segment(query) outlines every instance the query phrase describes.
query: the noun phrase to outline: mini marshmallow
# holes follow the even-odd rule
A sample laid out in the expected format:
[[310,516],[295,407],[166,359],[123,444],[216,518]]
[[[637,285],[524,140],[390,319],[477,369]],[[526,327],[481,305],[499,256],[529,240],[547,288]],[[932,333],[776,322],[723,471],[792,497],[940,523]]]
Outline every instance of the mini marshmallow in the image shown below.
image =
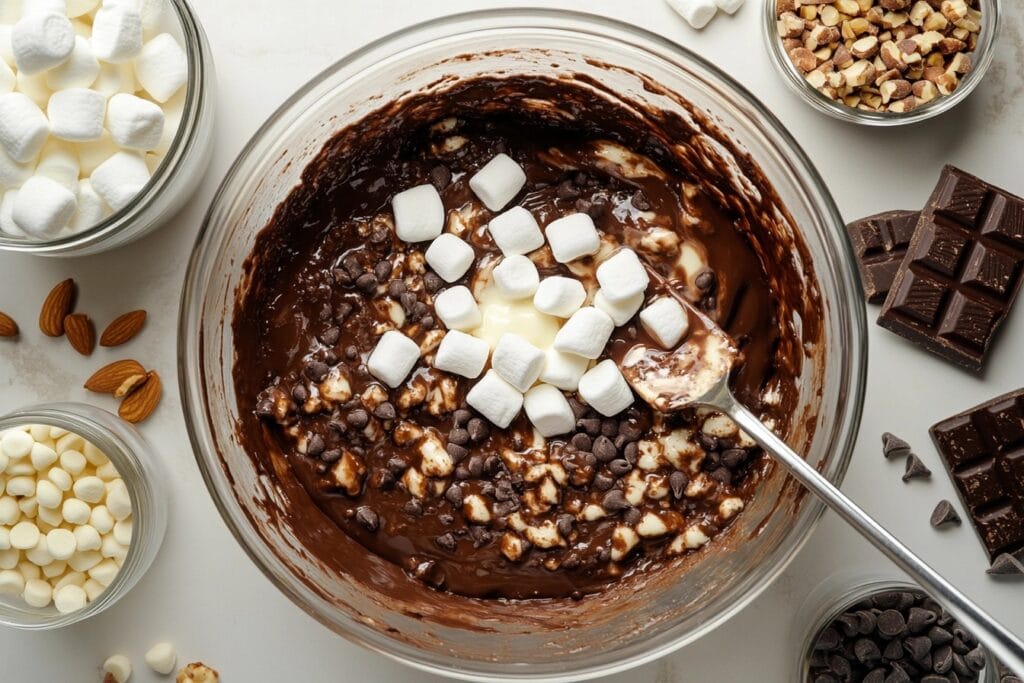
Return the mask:
[[718,9],[715,0],[666,0],[667,4],[681,17],[694,28],[699,30],[706,26],[716,14]]
[[567,318],[580,309],[586,298],[586,292],[582,284],[576,279],[559,276],[553,276],[544,279],[540,282],[533,299],[534,307],[540,312],[560,318]]
[[545,364],[539,379],[541,382],[552,385],[564,391],[577,391],[579,379],[588,368],[589,360],[574,354],[563,353],[554,349],[547,349]]
[[715,0],[717,8],[729,14],[733,14],[739,10],[744,4],[745,0]]
[[585,307],[574,313],[558,332],[552,345],[555,349],[562,352],[575,354],[590,359],[596,359],[603,352],[614,328],[614,323],[606,313],[594,307]]
[[17,80],[15,73],[6,62],[0,59],[0,94],[5,94],[11,92],[16,88]]
[[521,410],[523,403],[523,394],[503,379],[492,369],[487,372],[469,391],[466,396],[467,403],[495,425],[503,429],[507,427]]
[[106,494],[106,487],[104,482],[96,476],[83,476],[73,483],[73,492],[76,497],[88,503],[93,504],[99,503],[103,499]]
[[[141,15],[137,9],[125,3],[102,6],[94,16],[92,27],[91,46],[97,58],[105,62],[120,63],[137,56],[142,59],[143,37]],[[136,63],[136,71],[140,67]]]
[[[6,491],[8,495],[20,497],[33,496],[35,490],[35,486],[32,476],[11,476],[7,481],[6,487]],[[20,509],[26,501],[21,499],[18,503]],[[11,473],[9,469],[8,473]]]
[[596,271],[596,276],[606,299],[612,303],[625,302],[645,292],[649,283],[649,277],[643,264],[633,250],[626,248],[622,248],[599,265]]
[[106,110],[106,98],[103,94],[87,88],[71,88],[54,93],[49,101],[47,109],[51,132],[56,137],[71,141],[89,141],[99,139],[102,135]]
[[426,261],[441,278],[448,282],[454,282],[463,276],[471,266],[475,258],[475,253],[472,247],[465,241],[450,233],[443,233],[432,241],[424,255]]
[[483,340],[458,330],[450,330],[440,342],[434,360],[434,368],[468,378],[473,379],[481,374],[486,363],[490,352],[489,345]]
[[53,467],[48,472],[46,476],[52,482],[62,491],[65,492],[71,489],[72,483],[71,475],[69,473],[58,467]]
[[62,452],[58,448],[60,466],[70,474],[76,476],[82,473],[86,466],[87,462],[83,454],[74,450],[66,450]]
[[40,608],[46,607],[50,604],[52,597],[52,588],[49,582],[38,578],[28,579],[25,583],[25,588],[22,596],[26,603],[33,607]]
[[132,671],[132,667],[129,659],[122,655],[113,655],[106,660],[103,665],[103,671],[109,674],[115,679],[116,683],[125,683],[130,678]]
[[95,528],[101,534],[106,534],[112,531],[115,522],[109,511],[104,504],[93,507],[89,520],[89,525]]
[[62,614],[66,614],[74,612],[85,607],[88,601],[87,594],[83,588],[75,585],[64,585],[53,593],[53,600],[56,610]]
[[21,573],[15,570],[7,569],[0,571],[0,594],[19,595],[23,592],[25,585],[25,578]]
[[68,522],[75,525],[83,525],[88,523],[91,511],[91,507],[85,502],[76,498],[69,498],[61,503],[62,517]]
[[15,66],[15,60],[13,50],[11,44],[11,36],[13,29],[13,24],[17,22],[20,18],[20,13],[13,17],[8,18],[4,16],[4,10],[9,8],[14,3],[0,3],[0,61],[2,61],[10,67]]
[[17,90],[25,95],[41,109],[44,109],[53,93],[46,85],[45,73],[30,75],[20,72],[17,75]]
[[19,190],[13,206],[12,216],[15,223],[25,232],[40,239],[52,237],[68,224],[76,209],[74,194],[63,185],[47,177],[37,175],[29,179]]
[[61,505],[63,497],[63,493],[51,482],[45,479],[37,481],[36,490],[36,497],[40,506],[44,508],[54,509]]
[[600,239],[592,218],[586,213],[575,213],[553,221],[544,229],[554,257],[559,263],[567,263],[582,257],[595,254],[600,248]]
[[532,388],[525,394],[523,406],[527,416],[538,432],[546,438],[572,431],[575,427],[576,420],[570,405],[561,390],[549,384],[541,384]]
[[66,14],[66,5],[64,0],[21,0],[21,9],[22,15],[52,13],[57,13]]
[[36,547],[39,541],[40,535],[38,527],[33,523],[29,521],[21,521],[14,526],[10,531],[10,543],[12,548],[20,550],[28,550]]
[[524,392],[532,386],[538,379],[543,368],[545,357],[545,353],[519,335],[512,333],[504,333],[500,338],[493,352],[491,361],[492,369],[503,379],[520,392]]
[[599,289],[594,296],[593,305],[608,314],[612,319],[616,327],[624,326],[639,310],[643,304],[645,298],[643,293],[636,294],[632,297],[622,301],[614,302],[608,300],[603,291]]
[[101,198],[95,191],[88,179],[79,180],[76,190],[77,211],[69,227],[73,233],[80,232],[97,224],[109,215],[110,211]]
[[48,550],[54,560],[66,560],[72,556],[77,549],[77,540],[72,531],[62,528],[58,528],[48,532],[46,536]]
[[35,75],[62,64],[71,54],[74,48],[76,34],[70,21],[63,13],[53,12],[26,13],[14,26],[11,35],[11,46],[18,71],[30,75]]
[[11,526],[17,522],[20,516],[20,511],[17,506],[17,500],[12,496],[0,496],[0,525]]
[[144,658],[147,665],[155,672],[162,675],[166,675],[172,672],[175,667],[177,653],[173,645],[167,642],[162,642],[154,645],[146,652]]
[[13,429],[5,432],[0,440],[0,452],[12,460],[19,459],[30,455],[34,441],[29,433],[19,430]]
[[579,382],[578,392],[580,397],[597,412],[607,417],[614,416],[632,405],[634,399],[629,386],[616,364],[611,359],[606,359],[589,370],[582,376]]
[[163,103],[170,99],[187,82],[188,72],[188,60],[184,51],[171,34],[163,33],[148,41],[142,48],[135,62],[135,73],[139,83],[157,102]]
[[103,561],[103,557],[97,550],[85,551],[80,550],[67,560],[68,565],[75,571],[80,572],[86,572],[91,570]]
[[521,255],[506,256],[492,271],[494,283],[503,296],[511,300],[523,299],[531,296],[536,292],[540,280],[536,266],[528,257]]
[[526,254],[540,248],[544,245],[544,237],[536,220],[530,211],[520,206],[516,206],[493,218],[487,226],[493,240],[505,256]]
[[408,242],[421,242],[434,239],[440,235],[444,226],[446,214],[440,195],[432,184],[423,184],[396,194],[392,200],[392,208],[394,213],[396,234],[402,240]]
[[40,472],[47,469],[56,462],[58,457],[55,450],[40,442],[33,443],[30,453],[30,460],[33,467]]
[[32,165],[29,163],[21,163],[15,160],[0,146],[0,188],[17,188],[32,176]]
[[471,189],[490,211],[499,211],[507,205],[519,192],[525,184],[526,176],[519,164],[506,154],[500,153],[493,158],[482,168],[470,178],[469,183]]
[[122,521],[126,519],[131,515],[132,509],[130,497],[128,493],[127,488],[122,479],[114,479],[107,487],[106,499],[105,503],[112,517],[118,521]]
[[89,179],[95,192],[114,210],[119,210],[128,204],[145,186],[149,181],[149,171],[142,157],[132,152],[118,152],[102,163],[94,170]]
[[49,123],[44,113],[28,96],[20,92],[15,92],[0,96],[0,144],[15,161],[23,163],[30,161],[41,149],[49,134]]
[[665,349],[674,349],[686,333],[688,329],[688,316],[680,303],[671,297],[665,296],[658,298],[640,312],[640,320],[643,327],[651,337]]
[[77,189],[80,167],[79,157],[73,146],[60,140],[51,139],[44,147],[40,155],[40,159],[36,168],[36,174],[54,180],[74,193]]
[[162,138],[165,119],[162,109],[155,103],[129,94],[119,93],[111,97],[107,107],[106,124],[113,140],[120,146],[124,148],[140,150],[150,150],[156,148]]
[[93,526],[87,524],[83,524],[75,527],[73,531],[76,541],[77,550],[82,552],[99,550],[102,546],[102,540],[100,534]]
[[420,356],[419,347],[415,342],[403,333],[393,330],[389,330],[382,335],[366,361],[367,369],[373,376],[382,381],[389,387],[394,388],[400,386],[418,361]]
[[61,65],[46,72],[45,81],[48,88],[55,91],[73,88],[87,88],[93,85],[100,74],[100,66],[87,39],[81,36],[76,36],[74,47],[68,59]]
[[126,547],[130,545],[132,537],[133,525],[131,519],[123,519],[115,523],[113,534],[115,540],[121,545]]
[[481,325],[482,317],[478,305],[469,289],[461,285],[446,289],[434,298],[434,308],[437,315],[448,329],[470,331]]

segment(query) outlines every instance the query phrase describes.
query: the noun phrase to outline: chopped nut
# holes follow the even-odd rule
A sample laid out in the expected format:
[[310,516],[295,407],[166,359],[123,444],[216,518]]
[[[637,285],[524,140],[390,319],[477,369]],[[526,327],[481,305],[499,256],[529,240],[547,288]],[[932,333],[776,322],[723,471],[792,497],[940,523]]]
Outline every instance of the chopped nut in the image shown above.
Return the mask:
[[922,28],[926,31],[944,31],[948,26],[949,22],[943,14],[939,12],[934,12],[925,19]]
[[812,71],[818,65],[818,61],[813,52],[805,47],[801,47],[794,50],[789,53],[791,59],[798,69],[806,73]]
[[509,560],[515,562],[521,559],[525,553],[525,546],[523,540],[517,535],[511,532],[505,532],[502,536],[500,543],[500,549],[503,555]]
[[925,80],[919,80],[913,84],[912,91],[916,98],[923,103],[928,102],[939,96],[938,90],[933,82]]
[[206,665],[200,662],[195,662],[187,665],[180,670],[176,678],[176,683],[219,683],[219,675],[217,671]]
[[866,36],[854,42],[851,47],[850,50],[855,57],[862,59],[868,59],[873,57],[879,51],[879,41],[877,37],[873,36]]
[[940,94],[947,95],[953,92],[958,85],[959,81],[955,73],[945,72],[935,81],[937,87]]
[[914,25],[919,27],[924,25],[925,20],[935,12],[926,0],[918,0],[909,13],[910,22]]
[[361,492],[363,481],[366,475],[366,468],[356,455],[346,449],[332,469],[332,476],[337,486],[341,488],[350,496],[355,497]]
[[802,5],[799,9],[799,16],[806,21],[812,21],[818,18],[818,10],[817,6],[808,4],[809,5]]
[[834,7],[839,13],[850,16],[856,16],[862,12],[862,6],[855,0],[836,0]]
[[900,79],[896,80],[890,80],[881,84],[880,89],[880,94],[882,98],[882,102],[886,104],[893,100],[901,100],[911,95],[912,91],[912,84],[908,81]]
[[950,23],[955,23],[965,18],[968,13],[968,6],[964,0],[943,0],[940,7],[941,12]]
[[815,70],[806,75],[807,80],[814,88],[821,88],[826,84],[827,78],[823,72],[819,70]]
[[951,72],[961,74],[967,74],[972,70],[973,64],[971,56],[965,53],[957,53],[950,61],[947,67],[947,72]]
[[840,11],[834,5],[825,5],[819,10],[818,14],[821,21],[826,27],[835,27],[840,23],[841,17]]
[[851,53],[845,45],[840,44],[833,53],[833,61],[836,67],[840,69],[843,69],[848,67],[855,61]]
[[912,96],[891,103],[888,110],[891,112],[902,113],[906,113],[916,108],[917,104],[916,99]]
[[861,60],[856,62],[842,72],[848,85],[852,87],[862,86],[873,81],[876,71],[875,67],[868,60]]
[[805,30],[805,25],[804,20],[792,13],[785,13],[779,17],[777,24],[779,35],[784,38],[800,38]]

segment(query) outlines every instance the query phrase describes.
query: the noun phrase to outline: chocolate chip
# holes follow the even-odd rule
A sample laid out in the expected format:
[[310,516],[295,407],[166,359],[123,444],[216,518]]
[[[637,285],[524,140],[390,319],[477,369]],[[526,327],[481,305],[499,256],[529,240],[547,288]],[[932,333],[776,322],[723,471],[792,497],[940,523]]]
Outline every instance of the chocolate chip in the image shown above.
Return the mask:
[[315,382],[319,382],[323,380],[329,372],[330,368],[327,364],[320,361],[312,361],[304,367],[304,374],[311,380]]
[[378,489],[385,490],[389,490],[394,487],[396,480],[396,476],[386,469],[375,470],[374,477]]
[[360,408],[351,411],[347,416],[346,420],[350,426],[359,429],[364,427],[368,424],[369,416],[366,410]]
[[469,533],[472,540],[474,548],[480,548],[490,543],[493,539],[493,534],[488,530],[482,527],[473,525],[469,529]]
[[337,268],[332,271],[332,276],[335,283],[341,286],[345,286],[351,284],[353,278],[344,268]]
[[883,454],[885,458],[902,457],[910,454],[911,448],[907,442],[900,438],[886,431],[882,436]]
[[430,293],[434,293],[443,286],[444,282],[437,274],[431,271],[429,271],[423,275],[423,282],[425,290]]
[[1007,553],[1004,553],[996,557],[989,569],[985,570],[987,574],[995,576],[1017,576],[1024,575],[1024,562],[1022,562],[1012,555]]
[[890,661],[896,661],[902,659],[904,656],[904,650],[902,642],[897,639],[892,639],[885,647],[883,651],[883,658]]
[[569,398],[568,400],[571,409],[576,420],[578,421],[584,417],[589,410],[588,406],[574,398]]
[[676,469],[669,477],[669,482],[674,498],[678,500],[682,498],[689,483],[689,478],[687,474]]
[[643,514],[635,507],[631,507],[626,510],[623,516],[623,520],[627,525],[636,526],[641,521]]
[[938,674],[945,674],[952,670],[953,663],[953,651],[950,645],[945,644],[939,646],[934,650],[932,658],[933,662],[933,671]]
[[568,538],[573,528],[574,519],[572,515],[568,514],[560,514],[556,520],[556,527],[560,535],[564,538]]
[[606,463],[616,458],[617,452],[613,443],[609,437],[602,434],[593,441],[592,451],[599,462]]
[[591,437],[584,433],[577,433],[571,438],[570,443],[572,446],[581,451],[589,451],[592,447],[593,441]]
[[369,239],[371,243],[376,244],[380,244],[384,242],[388,239],[390,233],[387,229],[383,228],[376,228],[371,234]]
[[701,467],[704,471],[711,472],[717,469],[721,466],[721,457],[719,453],[715,452],[708,452],[701,462]]
[[435,321],[433,317],[429,315],[426,315],[419,321],[420,325],[424,330],[428,330],[434,327]]
[[695,435],[695,440],[702,449],[709,452],[719,450],[719,442],[718,437],[699,431]]
[[[479,478],[483,475],[484,469],[484,456],[476,455],[469,459],[466,465],[469,474],[474,478]],[[466,451],[468,454],[468,450],[463,448],[462,450]]]
[[590,467],[595,467],[597,463],[597,459],[592,452],[582,452],[580,455],[586,465]]
[[403,474],[408,467],[408,465],[405,461],[395,455],[389,459],[386,464],[387,469],[397,476]]
[[254,411],[257,417],[264,419],[273,417],[275,413],[273,400],[268,399],[262,399],[257,405]]
[[721,455],[721,461],[724,466],[730,469],[735,469],[745,461],[747,457],[747,452],[745,449],[735,448],[724,450]]
[[597,418],[584,418],[577,421],[577,428],[584,430],[589,435],[592,437],[596,437],[600,435],[601,420]]
[[978,672],[985,668],[985,656],[984,651],[979,647],[977,647],[964,655],[964,661],[973,672]]
[[488,438],[490,430],[486,422],[480,418],[474,417],[467,422],[466,429],[472,443],[477,444]]
[[706,269],[697,275],[694,281],[695,286],[702,291],[709,292],[713,290],[716,284],[717,280],[715,273],[711,269]]
[[601,421],[601,434],[610,439],[614,439],[618,434],[618,422],[615,420],[610,418],[606,418]]
[[460,486],[453,484],[445,491],[445,498],[455,507],[461,507],[464,499],[463,492]]
[[893,663],[891,666],[891,670],[885,679],[885,683],[911,683],[911,679],[907,673],[899,664]]
[[384,420],[393,420],[398,416],[394,405],[388,401],[384,401],[377,406],[373,411],[373,415],[379,419]]
[[617,477],[620,477],[628,473],[632,470],[632,466],[626,459],[616,459],[608,463],[608,468],[611,473]]
[[323,332],[320,337],[321,340],[325,345],[332,346],[339,341],[341,332],[338,327],[330,327]]
[[905,483],[912,479],[923,478],[930,478],[931,472],[917,456],[911,453],[907,456],[905,472],[902,479]]
[[417,301],[412,307],[410,316],[413,321],[421,320],[424,317],[429,313],[429,308],[425,302]]
[[726,467],[720,467],[713,471],[710,476],[714,479],[725,485],[731,485],[733,477],[733,473]]
[[339,303],[335,309],[334,320],[340,324],[346,320],[353,310],[353,306],[347,302]]
[[579,188],[570,180],[564,180],[556,187],[556,198],[564,200],[575,199],[579,197]]
[[889,638],[893,638],[903,633],[906,627],[906,622],[903,615],[899,612],[893,609],[887,609],[877,616],[877,625],[879,633]]
[[875,614],[868,610],[859,610],[855,613],[858,619],[858,633],[864,635],[869,635],[877,628],[877,620]]
[[592,488],[598,491],[606,491],[612,488],[615,480],[611,477],[602,473],[598,473],[594,478],[592,484]]
[[469,455],[469,450],[463,446],[452,443],[446,445],[446,450],[456,464],[465,459]]
[[951,642],[953,638],[952,634],[948,631],[940,626],[937,625],[930,628],[927,634],[932,641],[934,645],[939,646],[947,644]]
[[356,278],[355,285],[361,291],[367,294],[371,294],[375,292],[378,285],[378,279],[371,273],[365,273]]
[[403,309],[404,313],[408,316],[412,315],[413,308],[418,301],[415,294],[411,292],[406,292],[398,296],[399,302]]
[[388,295],[395,299],[399,299],[401,295],[407,292],[407,287],[404,281],[400,280],[392,280],[388,285]]
[[443,549],[450,551],[454,551],[457,546],[457,541],[454,535],[450,532],[438,536],[434,539],[436,544]]
[[354,345],[350,345],[345,348],[344,353],[345,357],[349,360],[355,360],[359,356],[359,352],[358,348]]
[[886,671],[882,667],[871,671],[866,675],[862,682],[863,683],[884,683]]
[[602,507],[609,512],[617,512],[631,507],[630,503],[626,500],[622,491],[618,489],[614,489],[607,492],[602,499]]
[[915,660],[921,660],[931,651],[932,643],[930,639],[926,636],[912,636],[904,639],[904,646]]
[[418,516],[423,513],[423,507],[421,502],[417,499],[413,498],[406,502],[403,508],[404,512],[410,515]]
[[364,270],[355,254],[350,253],[343,258],[341,264],[352,278],[355,279],[364,272]]
[[452,178],[452,174],[449,168],[444,165],[436,165],[429,172],[430,181],[438,191],[442,190],[450,184]]
[[857,658],[861,663],[869,666],[880,660],[882,655],[880,650],[876,642],[867,638],[860,638],[854,644],[854,651]]
[[920,633],[935,623],[937,619],[937,615],[933,612],[919,607],[911,607],[908,614],[907,621],[907,625],[911,633]]
[[373,510],[366,506],[362,506],[357,508],[355,516],[357,522],[370,532],[376,532],[379,527],[379,516]]
[[306,452],[307,456],[316,457],[323,453],[325,449],[325,443],[322,437],[318,434],[313,434],[307,439]]
[[948,525],[955,525],[959,526],[961,523],[961,518],[951,503],[947,500],[941,500],[937,505],[931,515],[930,519],[930,523],[933,528],[939,528]]
[[839,647],[841,643],[841,638],[838,632],[833,627],[828,627],[823,630],[815,644],[815,649],[825,651],[831,651]]
[[464,409],[456,409],[453,414],[453,422],[456,427],[464,427],[472,417],[472,413],[468,410]]
[[629,463],[635,465],[639,458],[639,448],[637,443],[633,442],[625,445],[623,449],[623,456]]
[[449,513],[443,513],[438,516],[438,520],[445,526],[449,526],[453,524],[455,520],[454,516]]
[[469,432],[465,429],[460,428],[456,428],[449,431],[447,438],[449,443],[451,443],[462,446],[468,444],[470,440]]
[[836,622],[840,624],[844,633],[848,637],[852,637],[858,634],[859,630],[859,619],[854,613],[845,613],[836,618]]
[[496,455],[492,455],[487,457],[484,463],[484,470],[486,474],[493,477],[503,470],[504,465],[500,457]]

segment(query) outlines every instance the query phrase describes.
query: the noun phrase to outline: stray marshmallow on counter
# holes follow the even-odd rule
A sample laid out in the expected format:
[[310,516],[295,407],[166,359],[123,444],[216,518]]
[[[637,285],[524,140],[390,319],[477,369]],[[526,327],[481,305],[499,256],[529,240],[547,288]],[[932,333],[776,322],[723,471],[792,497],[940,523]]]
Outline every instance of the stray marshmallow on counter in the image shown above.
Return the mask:
[[152,646],[145,654],[144,659],[147,665],[155,672],[162,675],[170,674],[174,670],[177,659],[177,654],[174,645],[168,642],[161,642]]
[[41,609],[52,605],[61,615],[78,611],[97,599],[116,577],[127,555],[131,541],[132,503],[126,486],[112,463],[101,451],[78,435],[44,425],[25,425],[0,432],[0,481],[7,481],[0,493],[0,540],[5,541],[0,556],[0,593],[18,595],[30,606]]
[[714,17],[717,12],[718,8],[715,0],[666,0],[667,4],[681,17],[694,28],[699,30],[705,27]]
[[[74,196],[71,215],[66,212],[66,194],[48,193],[49,208],[27,213],[12,211],[8,220],[0,220],[0,231],[7,235],[35,240],[60,238],[87,230],[126,206],[148,185],[150,170],[159,167],[180,124],[178,97],[188,80],[188,58],[178,38],[164,31],[163,19],[172,19],[165,0],[27,0],[12,4],[0,27],[0,44],[9,36],[9,49],[0,48],[0,102],[0,185],[7,194],[23,188],[34,177],[44,176],[63,184]],[[72,166],[46,152],[57,141],[66,146],[77,163]],[[83,180],[95,191],[79,192]],[[131,154],[106,165],[123,152]]]
[[499,211],[512,201],[526,183],[526,176],[519,164],[506,154],[500,153],[493,158],[469,179],[470,188],[490,211]]

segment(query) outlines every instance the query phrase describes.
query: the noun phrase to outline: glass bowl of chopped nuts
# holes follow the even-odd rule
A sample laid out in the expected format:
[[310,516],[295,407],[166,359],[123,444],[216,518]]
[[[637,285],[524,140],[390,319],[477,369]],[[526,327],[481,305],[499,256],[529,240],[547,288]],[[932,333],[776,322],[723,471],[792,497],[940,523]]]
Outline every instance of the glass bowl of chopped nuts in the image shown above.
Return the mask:
[[926,120],[951,109],[968,96],[981,81],[992,60],[994,44],[999,31],[1001,0],[767,0],[764,5],[764,34],[768,51],[787,84],[814,108],[840,120],[872,126],[893,126]]

